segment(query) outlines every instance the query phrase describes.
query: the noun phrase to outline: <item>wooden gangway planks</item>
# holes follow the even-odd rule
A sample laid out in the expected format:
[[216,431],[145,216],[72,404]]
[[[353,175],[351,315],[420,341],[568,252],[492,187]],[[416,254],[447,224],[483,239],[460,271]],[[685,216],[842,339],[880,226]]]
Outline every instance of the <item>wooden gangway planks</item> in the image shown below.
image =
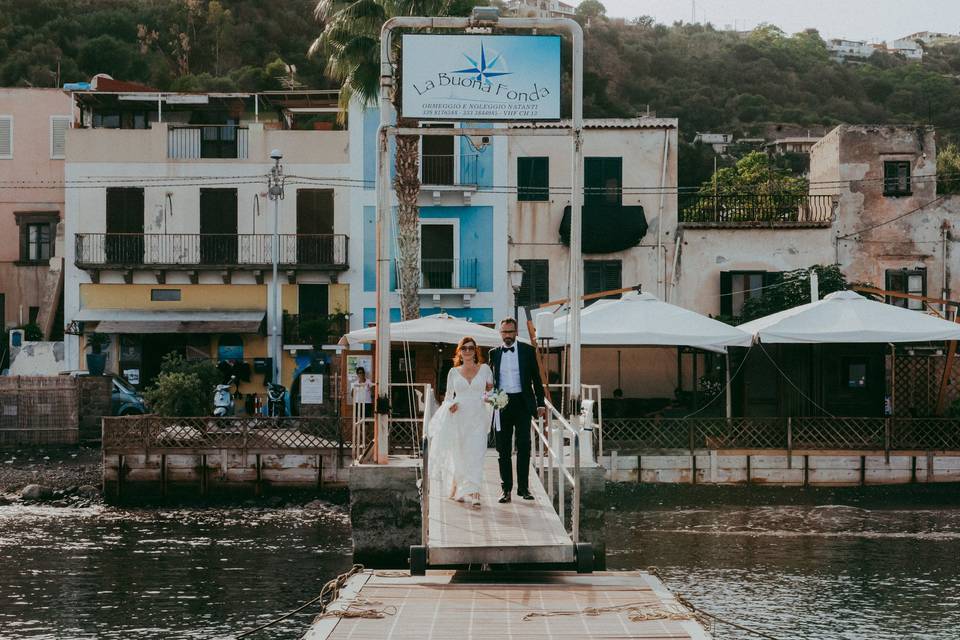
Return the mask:
[[572,563],[575,559],[575,547],[559,518],[537,474],[531,469],[528,489],[536,500],[524,500],[515,495],[510,504],[499,504],[497,500],[501,494],[496,452],[489,452],[484,461],[483,484],[481,492],[481,506],[478,510],[468,504],[450,500],[436,481],[432,482],[429,493],[429,517],[427,559],[429,566],[480,564],[546,563]]
[[[414,577],[398,572],[377,572],[368,570],[351,578],[336,600],[328,608],[328,613],[314,622],[303,640],[336,640],[397,639],[436,640],[486,638],[502,640],[603,639],[631,638],[709,640],[711,636],[673,596],[656,577],[645,572],[598,573],[583,575],[565,572],[471,572],[431,571],[425,576]],[[335,613],[345,611],[355,614],[383,611],[381,618],[341,618]],[[604,608],[596,615],[584,615],[589,607]]]

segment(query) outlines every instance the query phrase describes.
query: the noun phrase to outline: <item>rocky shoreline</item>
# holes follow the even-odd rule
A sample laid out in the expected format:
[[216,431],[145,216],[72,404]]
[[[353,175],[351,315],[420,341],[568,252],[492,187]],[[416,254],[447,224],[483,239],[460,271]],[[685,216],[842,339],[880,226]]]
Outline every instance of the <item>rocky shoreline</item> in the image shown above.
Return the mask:
[[101,453],[99,448],[81,447],[66,448],[29,448],[7,449],[0,451],[0,505],[18,502],[42,502],[51,506],[82,507],[101,502],[100,488],[102,469]]

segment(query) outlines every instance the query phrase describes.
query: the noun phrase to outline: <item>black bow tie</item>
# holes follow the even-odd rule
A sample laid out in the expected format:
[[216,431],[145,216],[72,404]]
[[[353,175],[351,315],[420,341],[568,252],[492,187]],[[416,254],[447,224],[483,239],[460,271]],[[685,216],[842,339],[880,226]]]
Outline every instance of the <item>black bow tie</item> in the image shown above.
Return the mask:
[[516,347],[503,347],[503,350],[509,352],[514,352],[515,348]]

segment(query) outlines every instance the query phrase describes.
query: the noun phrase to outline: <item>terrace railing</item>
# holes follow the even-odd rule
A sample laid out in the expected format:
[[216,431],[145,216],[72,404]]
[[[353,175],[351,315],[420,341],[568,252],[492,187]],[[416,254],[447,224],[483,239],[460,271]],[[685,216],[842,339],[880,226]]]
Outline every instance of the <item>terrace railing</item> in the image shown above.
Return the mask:
[[829,226],[833,218],[834,197],[829,195],[783,194],[749,194],[715,195],[692,194],[679,197],[679,215],[681,223],[690,224],[745,226]]
[[743,449],[814,450],[926,450],[960,451],[960,419],[944,418],[870,418],[858,417],[710,418],[605,418],[603,422],[604,449],[623,451],[678,450],[710,449],[717,450]]
[[215,125],[181,126],[171,125],[168,129],[168,159],[246,159],[248,155],[248,128],[234,125]]
[[[164,268],[243,267],[260,269],[272,264],[273,237],[269,234],[196,234],[182,233],[160,234],[114,233],[82,233],[75,236],[75,263],[80,268]],[[280,234],[279,239],[279,261],[281,265],[342,270],[348,268],[348,236],[339,234]]]

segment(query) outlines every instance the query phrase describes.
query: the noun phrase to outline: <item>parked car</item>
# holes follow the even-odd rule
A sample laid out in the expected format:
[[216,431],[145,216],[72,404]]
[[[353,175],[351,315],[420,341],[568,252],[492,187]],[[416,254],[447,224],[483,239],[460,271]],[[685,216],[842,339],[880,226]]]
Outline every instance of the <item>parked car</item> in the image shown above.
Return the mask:
[[[139,392],[124,379],[118,376],[108,374],[112,382],[111,405],[111,413],[115,416],[141,415],[148,412],[146,401]],[[73,371],[63,374],[75,377],[89,375],[88,371]]]

